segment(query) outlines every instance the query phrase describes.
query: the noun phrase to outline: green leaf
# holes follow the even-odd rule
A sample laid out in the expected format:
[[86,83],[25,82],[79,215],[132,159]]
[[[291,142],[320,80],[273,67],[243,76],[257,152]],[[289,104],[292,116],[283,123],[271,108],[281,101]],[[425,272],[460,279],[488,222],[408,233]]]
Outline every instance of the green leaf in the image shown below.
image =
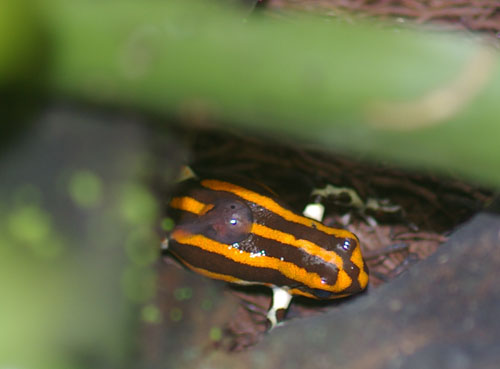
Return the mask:
[[368,158],[388,159],[409,166],[456,172],[475,181],[500,185],[499,157],[500,117],[500,84],[498,54],[484,45],[469,39],[465,36],[403,30],[369,24],[350,25],[331,20],[304,18],[287,23],[255,16],[244,21],[243,13],[219,6],[218,2],[170,1],[117,1],[100,2],[52,0],[44,3],[44,19],[52,41],[51,65],[47,75],[48,89],[55,95],[67,95],[84,100],[178,115],[194,122],[210,119],[284,138],[291,137],[330,149],[359,154]]

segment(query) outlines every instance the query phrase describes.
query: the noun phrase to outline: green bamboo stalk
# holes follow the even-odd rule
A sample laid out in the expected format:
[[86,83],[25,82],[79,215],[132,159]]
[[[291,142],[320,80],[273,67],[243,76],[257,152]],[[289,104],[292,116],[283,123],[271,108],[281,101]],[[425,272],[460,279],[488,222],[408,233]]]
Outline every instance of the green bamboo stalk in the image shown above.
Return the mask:
[[161,113],[196,114],[274,136],[293,137],[331,149],[360,154],[366,157],[383,158],[406,165],[455,172],[475,181],[495,185],[500,185],[500,124],[500,79],[497,53],[465,36],[401,30],[369,24],[347,25],[335,20],[305,18],[288,22],[251,16],[245,21],[243,13],[220,6],[214,2],[176,1],[109,1],[105,2],[49,0],[39,2],[51,46],[51,61],[46,80],[48,91],[57,96],[66,95],[95,102],[131,106]]
[[33,5],[27,1],[23,0],[14,1],[10,0],[0,0],[0,87],[13,83],[17,83],[28,80],[32,77],[40,63],[40,48],[41,42],[39,25],[36,18],[36,14],[31,7]]

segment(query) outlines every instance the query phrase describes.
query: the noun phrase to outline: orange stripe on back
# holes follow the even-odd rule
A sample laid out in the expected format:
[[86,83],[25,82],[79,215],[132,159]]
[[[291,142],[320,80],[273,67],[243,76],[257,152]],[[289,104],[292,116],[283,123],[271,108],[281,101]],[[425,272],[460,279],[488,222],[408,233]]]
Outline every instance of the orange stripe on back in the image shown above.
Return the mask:
[[[328,263],[334,263],[340,271],[343,267],[343,262],[341,257],[333,251],[328,251],[314,243],[303,239],[297,239],[291,234],[279,231],[257,223],[253,223],[251,230],[251,232],[261,237],[274,240],[282,243],[300,248],[310,254],[318,257]],[[202,215],[212,207],[210,204],[206,204],[190,197],[175,197],[170,201],[170,206],[174,208],[190,212],[198,215]],[[359,267],[358,262],[353,262]]]
[[340,292],[349,286],[352,282],[351,278],[342,270],[339,270],[338,276],[335,285],[331,286],[323,282],[321,278],[318,274],[310,272],[290,262],[282,261],[276,258],[266,256],[259,254],[255,255],[232,247],[229,245],[218,242],[201,235],[194,234],[190,234],[184,230],[179,230],[172,233],[171,238],[179,243],[198,247],[206,251],[222,255],[236,262],[258,268],[267,268],[277,270],[285,276],[312,288],[318,288],[333,292]]
[[288,290],[288,292],[293,295],[295,295],[304,296],[309,298],[318,299],[317,297],[312,294],[301,290],[296,288],[295,288]]
[[230,283],[243,284],[247,284],[248,282],[242,280],[232,276],[224,274],[212,272],[202,268],[196,267],[188,263],[177,255],[175,252],[170,251],[180,261],[188,268],[206,277],[214,279],[222,280]]
[[367,285],[369,281],[369,277],[365,270],[363,269],[361,269],[361,270],[358,277],[358,282],[362,290],[363,289],[367,286]]
[[169,204],[170,207],[181,210],[193,213],[199,215],[203,215],[208,211],[213,208],[213,205],[203,203],[191,197],[183,196],[185,197],[176,197],[172,198]]
[[363,267],[364,263],[360,248],[358,247],[353,251],[350,261],[360,269],[360,272],[358,277],[358,281],[361,288],[364,289],[368,283],[368,279],[369,279],[368,275]]
[[255,192],[231,183],[218,180],[207,179],[201,181],[201,185],[206,188],[218,191],[223,191],[232,193],[246,200],[254,203],[263,207],[289,221],[307,226],[312,228],[314,227],[319,230],[330,235],[341,238],[351,238],[358,241],[357,237],[351,232],[346,230],[328,227],[317,221],[296,214],[288,209],[284,208],[271,198],[259,194]]
[[296,239],[293,235],[279,231],[257,223],[253,223],[251,230],[254,234],[264,238],[274,240],[289,245],[302,249],[309,254],[318,257],[326,262],[335,264],[340,271],[343,267],[343,260],[339,255],[332,251],[328,251],[314,243],[303,239]]
[[[295,288],[288,290],[288,292],[293,295],[305,296],[306,297],[315,299],[319,299],[318,297],[311,293],[303,291],[297,288]],[[332,295],[331,298],[332,299],[342,298],[351,295],[349,294],[339,294],[337,295]]]

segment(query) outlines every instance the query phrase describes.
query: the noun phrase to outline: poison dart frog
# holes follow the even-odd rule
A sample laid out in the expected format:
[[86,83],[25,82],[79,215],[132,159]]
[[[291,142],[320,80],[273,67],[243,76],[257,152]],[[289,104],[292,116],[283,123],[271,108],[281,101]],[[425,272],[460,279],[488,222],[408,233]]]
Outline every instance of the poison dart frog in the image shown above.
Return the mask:
[[220,179],[198,179],[192,178],[181,183],[180,190],[174,194],[169,203],[169,214],[177,222],[163,242],[163,247],[186,267],[204,276],[240,285],[264,285],[273,289],[273,303],[266,316],[272,327],[276,326],[279,320],[276,313],[280,310],[286,311],[293,296],[302,296],[320,300],[340,298],[364,291],[368,282],[368,272],[362,256],[358,238],[350,231],[326,226],[318,221],[294,212],[266,187],[256,183],[245,182],[244,184]]

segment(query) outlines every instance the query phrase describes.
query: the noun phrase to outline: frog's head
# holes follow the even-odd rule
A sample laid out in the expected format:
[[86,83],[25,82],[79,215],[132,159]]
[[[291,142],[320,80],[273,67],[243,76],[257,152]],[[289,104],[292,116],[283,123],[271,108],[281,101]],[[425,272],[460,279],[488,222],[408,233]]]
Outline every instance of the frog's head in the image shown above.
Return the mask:
[[347,230],[327,227],[319,223],[314,222],[311,230],[306,233],[297,234],[301,241],[305,256],[295,264],[301,265],[309,271],[313,277],[309,278],[303,283],[295,285],[290,291],[293,295],[300,295],[317,299],[333,299],[347,296],[361,292],[368,286],[368,270],[362,256],[359,239],[351,232]]

